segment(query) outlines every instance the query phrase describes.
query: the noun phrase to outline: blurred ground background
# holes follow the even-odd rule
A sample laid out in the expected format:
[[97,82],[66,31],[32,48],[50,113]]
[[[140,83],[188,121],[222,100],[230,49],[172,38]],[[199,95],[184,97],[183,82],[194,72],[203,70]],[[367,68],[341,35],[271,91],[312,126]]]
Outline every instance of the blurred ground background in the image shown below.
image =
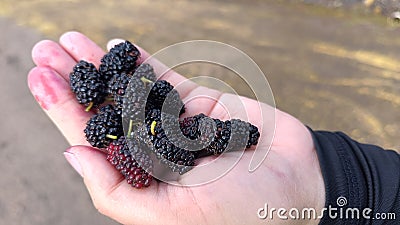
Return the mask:
[[[151,0],[137,1],[99,1],[0,0],[0,64],[1,68],[0,99],[3,108],[0,112],[0,169],[2,173],[0,181],[0,224],[114,224],[116,223],[96,212],[80,178],[66,162],[62,153],[69,145],[40,109],[29,92],[26,83],[26,75],[33,65],[30,56],[30,50],[36,42],[44,38],[56,40],[64,31],[75,30],[83,32],[102,46],[111,38],[119,37],[134,41],[151,53],[171,44],[191,39],[208,39],[228,43],[242,50],[255,60],[266,75],[274,93],[277,107],[292,114],[314,129],[340,130],[363,142],[374,143],[391,149],[400,149],[400,27],[390,15],[400,9],[394,4],[387,9],[379,6],[383,1],[325,1],[321,0],[287,1],[260,0],[256,1],[180,1]],[[221,79],[226,71],[212,67],[185,66],[177,70],[185,74],[217,75]],[[227,82],[241,93],[250,96],[249,91],[227,75]]]

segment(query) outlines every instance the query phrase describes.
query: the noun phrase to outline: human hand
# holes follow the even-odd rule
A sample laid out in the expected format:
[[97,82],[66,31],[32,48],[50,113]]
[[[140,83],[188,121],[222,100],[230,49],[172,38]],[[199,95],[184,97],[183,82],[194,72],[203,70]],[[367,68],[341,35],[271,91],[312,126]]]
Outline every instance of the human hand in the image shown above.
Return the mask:
[[[82,34],[75,32],[69,32],[60,37],[59,43],[51,41],[41,41],[34,48],[32,54],[33,60],[37,66],[29,72],[28,83],[32,93],[43,109],[61,131],[72,146],[65,153],[68,160],[83,178],[96,208],[102,213],[124,224],[261,224],[266,222],[257,218],[257,210],[267,203],[269,207],[297,208],[314,207],[318,213],[323,206],[325,199],[324,185],[318,160],[310,133],[304,125],[293,117],[265,104],[260,104],[255,100],[223,93],[188,82],[179,91],[182,98],[187,99],[200,94],[209,96],[209,98],[197,98],[186,105],[188,114],[192,115],[202,112],[209,116],[223,120],[229,119],[225,110],[215,99],[223,103],[229,109],[235,108],[234,100],[241,100],[248,112],[249,122],[262,129],[260,140],[256,148],[267,149],[272,145],[268,155],[259,168],[250,173],[248,168],[254,149],[247,150],[240,159],[233,169],[219,179],[209,183],[193,187],[177,186],[155,181],[150,187],[139,190],[132,188],[118,171],[107,161],[104,153],[89,146],[83,132],[86,122],[92,114],[84,111],[84,106],[78,104],[68,84],[70,72],[79,59],[84,59],[98,66],[104,53],[102,49]],[[173,85],[183,82],[186,78],[170,70],[163,78]],[[235,153],[221,155],[219,163],[229,164],[238,158]],[[260,114],[267,115],[275,112],[275,129],[266,125],[266,118],[260,118]],[[196,172],[196,168],[184,175],[181,180],[188,180]],[[304,221],[291,221],[279,220],[276,215],[272,223],[294,222],[303,223]],[[141,49],[142,60],[150,57],[148,53]],[[231,116],[235,117],[234,110]],[[114,45],[115,41],[108,45]]]

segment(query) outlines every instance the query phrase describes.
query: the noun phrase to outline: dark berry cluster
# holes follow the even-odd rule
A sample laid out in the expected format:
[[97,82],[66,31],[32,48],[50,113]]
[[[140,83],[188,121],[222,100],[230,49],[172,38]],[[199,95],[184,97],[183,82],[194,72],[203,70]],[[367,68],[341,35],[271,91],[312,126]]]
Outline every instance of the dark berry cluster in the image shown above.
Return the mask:
[[[124,176],[128,183],[137,188],[148,187],[152,180],[153,160],[157,160],[168,167],[171,171],[183,174],[195,166],[195,160],[200,157],[219,154],[228,151],[240,150],[257,144],[260,134],[257,127],[249,123],[236,119],[225,121],[211,118],[203,114],[199,114],[191,117],[179,118],[185,111],[185,107],[176,89],[167,80],[157,80],[153,67],[147,63],[139,64],[140,52],[131,42],[125,41],[111,49],[102,59],[98,71],[93,64],[82,60],[77,63],[70,74],[70,81],[71,89],[75,94],[78,102],[86,106],[86,111],[92,110],[95,114],[87,122],[84,132],[88,141],[92,146],[103,149],[107,149],[107,160]],[[151,154],[155,157],[152,161]]]

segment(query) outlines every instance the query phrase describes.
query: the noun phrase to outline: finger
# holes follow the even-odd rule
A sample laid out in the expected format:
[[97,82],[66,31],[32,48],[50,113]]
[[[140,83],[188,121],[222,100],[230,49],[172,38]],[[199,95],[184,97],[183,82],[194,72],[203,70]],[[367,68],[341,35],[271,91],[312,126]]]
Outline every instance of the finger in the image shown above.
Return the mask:
[[77,171],[83,176],[85,184],[96,208],[102,213],[124,224],[154,224],[155,221],[148,221],[158,217],[152,213],[159,210],[154,203],[164,200],[156,198],[158,184],[154,180],[150,187],[141,189],[135,189],[126,182],[123,177],[106,159],[105,154],[93,148],[85,146],[75,146],[67,150],[65,154],[66,158]]
[[85,139],[84,130],[86,122],[92,114],[91,112],[85,112],[84,107],[78,103],[70,89],[69,83],[65,80],[54,70],[48,67],[35,67],[28,73],[28,85],[33,95],[42,108],[61,131],[69,142],[74,145],[89,145]]
[[[61,45],[69,55],[73,57],[75,61],[84,60],[92,63],[98,68],[100,64],[101,59],[105,53],[102,48],[100,48],[97,44],[81,33],[72,31],[65,33],[61,36],[59,41]],[[73,68],[71,66],[70,70]]]
[[185,113],[183,116],[191,116],[202,113],[214,117],[212,113],[215,106],[217,105],[222,93],[216,90],[201,86],[198,86],[198,87],[189,92],[184,96],[183,101],[185,105],[186,108]]
[[266,123],[269,125],[273,124],[275,112],[275,108],[268,105],[249,98],[233,94],[228,93],[224,93],[219,97],[217,105],[216,103],[210,113],[213,117],[220,118],[226,120],[230,119],[235,118],[247,121],[260,128]]
[[35,64],[40,67],[48,67],[52,68],[66,80],[69,80],[69,74],[72,70],[72,69],[76,62],[58,43],[48,40],[38,42],[33,48],[32,51],[32,58]]

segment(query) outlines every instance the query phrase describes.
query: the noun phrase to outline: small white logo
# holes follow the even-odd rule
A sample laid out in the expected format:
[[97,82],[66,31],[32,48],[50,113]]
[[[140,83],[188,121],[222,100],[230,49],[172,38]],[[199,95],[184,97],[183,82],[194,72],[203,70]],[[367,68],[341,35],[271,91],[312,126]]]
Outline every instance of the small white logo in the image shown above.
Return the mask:
[[346,197],[341,196],[337,198],[337,205],[340,207],[347,205],[347,201]]

